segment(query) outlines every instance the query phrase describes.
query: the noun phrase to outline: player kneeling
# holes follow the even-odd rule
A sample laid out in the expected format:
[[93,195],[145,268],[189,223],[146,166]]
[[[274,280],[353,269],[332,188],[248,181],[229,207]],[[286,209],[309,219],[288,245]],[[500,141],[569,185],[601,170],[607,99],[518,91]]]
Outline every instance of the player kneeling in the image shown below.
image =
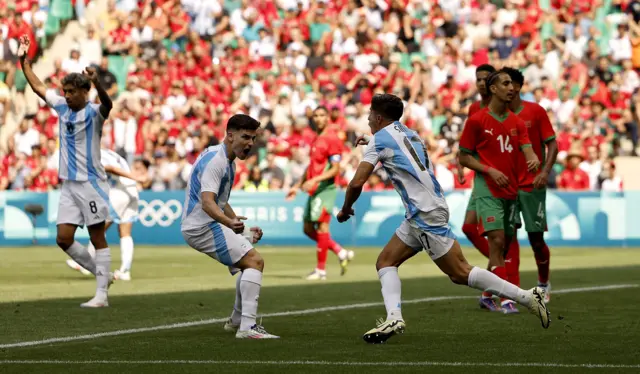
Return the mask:
[[513,300],[525,306],[540,319],[543,327],[548,328],[550,320],[544,297],[544,290],[538,287],[525,291],[488,271],[468,264],[448,223],[449,210],[441,188],[433,173],[433,166],[427,154],[425,145],[415,132],[398,121],[402,116],[404,109],[401,99],[393,95],[374,95],[368,120],[373,134],[364,156],[347,190],[344,204],[337,217],[339,222],[345,222],[354,212],[352,208],[377,163],[381,162],[406,208],[406,218],[378,257],[376,265],[382,286],[382,292],[388,319],[379,321],[378,326],[365,333],[364,340],[369,343],[382,343],[395,334],[404,332],[405,322],[401,313],[401,285],[398,273],[399,266],[422,250],[426,252],[440,269],[456,284],[461,284]]
[[236,338],[265,339],[280,338],[265,331],[262,326],[257,325],[256,318],[264,264],[261,255],[253,248],[253,244],[262,238],[262,230],[256,226],[246,231],[242,221],[245,217],[236,216],[228,202],[235,175],[235,158],[246,159],[254,144],[259,122],[247,115],[239,114],[231,117],[227,124],[227,135],[222,144],[210,147],[200,154],[193,166],[187,186],[181,228],[183,236],[188,244],[193,248],[228,266],[232,275],[239,273],[236,283],[236,296],[233,313],[223,328],[228,331],[236,331]]

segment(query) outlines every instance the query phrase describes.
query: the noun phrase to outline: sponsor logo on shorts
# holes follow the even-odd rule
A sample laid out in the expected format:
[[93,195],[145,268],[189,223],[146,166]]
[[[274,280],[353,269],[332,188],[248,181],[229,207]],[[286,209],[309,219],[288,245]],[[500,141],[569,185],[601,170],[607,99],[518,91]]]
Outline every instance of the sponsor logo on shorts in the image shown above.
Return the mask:
[[166,201],[156,199],[149,202],[142,200],[139,201],[140,212],[139,213],[139,220],[145,227],[152,227],[156,225],[163,227],[171,226],[174,222],[180,218],[182,214],[182,204],[177,200],[173,199]]
[[489,218],[488,216],[486,220],[487,222],[488,223],[496,222],[494,221],[496,220],[494,216],[490,216]]

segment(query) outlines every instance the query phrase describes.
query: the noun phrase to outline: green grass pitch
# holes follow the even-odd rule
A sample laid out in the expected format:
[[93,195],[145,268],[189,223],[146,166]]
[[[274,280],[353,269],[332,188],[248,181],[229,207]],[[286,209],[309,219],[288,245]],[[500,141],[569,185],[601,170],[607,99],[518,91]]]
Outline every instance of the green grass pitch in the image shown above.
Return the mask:
[[[316,265],[314,248],[258,247],[265,259],[265,276],[258,311],[267,330],[283,337],[276,341],[240,341],[222,330],[222,319],[227,318],[233,305],[235,280],[222,265],[186,247],[141,247],[136,248],[131,282],[115,282],[110,291],[110,309],[84,310],[78,306],[94,294],[95,281],[67,268],[63,251],[52,247],[0,248],[0,373],[133,372],[262,373],[381,372],[457,372],[492,373],[504,370],[533,373],[640,372],[640,249],[606,248],[552,248],[552,283],[554,291],[550,305],[553,321],[548,331],[541,328],[537,318],[527,313],[506,316],[482,311],[476,306],[478,293],[465,287],[453,285],[422,253],[400,267],[407,332],[383,345],[366,345],[360,336],[385,314],[374,264],[379,248],[359,248],[346,276],[340,276],[336,256],[329,257],[327,282],[307,282],[303,278]],[[536,271],[532,254],[523,245],[521,264],[523,289],[536,285]],[[470,263],[483,266],[487,263],[474,249],[464,249]],[[119,266],[119,250],[112,250],[112,268]]]

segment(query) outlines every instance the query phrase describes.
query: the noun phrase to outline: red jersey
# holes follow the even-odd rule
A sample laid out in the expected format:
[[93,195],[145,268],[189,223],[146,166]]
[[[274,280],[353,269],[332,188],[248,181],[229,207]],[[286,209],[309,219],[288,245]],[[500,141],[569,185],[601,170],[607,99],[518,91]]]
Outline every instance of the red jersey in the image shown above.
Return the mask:
[[[307,170],[306,181],[320,175],[331,167],[331,163],[340,161],[342,152],[343,144],[334,132],[329,132],[325,131],[317,137],[311,146],[310,157],[310,163]],[[338,179],[337,175],[335,179],[326,180],[320,183],[308,193],[311,195],[315,194],[318,190],[322,190],[330,187],[334,188]]]
[[473,103],[472,103],[468,111],[468,118],[470,118],[475,114],[486,107],[484,105],[482,102],[483,101],[477,101]]
[[[546,147],[546,143],[554,139],[556,135],[553,129],[548,116],[544,108],[535,103],[523,101],[520,109],[514,112],[524,122],[533,149],[541,163],[545,161]],[[539,174],[540,170],[532,172],[528,171],[526,160],[523,153],[519,152],[518,177],[520,189],[530,192],[533,188],[533,184],[535,177]]]
[[509,112],[500,117],[487,109],[479,112],[467,120],[460,139],[460,151],[475,155],[481,163],[500,171],[508,178],[510,185],[504,188],[499,187],[491,177],[482,173],[476,173],[474,184],[474,192],[478,197],[489,196],[511,200],[517,199],[518,185],[518,175],[517,171],[520,148],[531,145],[524,122],[513,113]]
[[571,190],[573,191],[588,190],[590,186],[590,182],[588,174],[582,170],[578,168],[574,169],[565,169],[560,173],[557,187],[561,189]]

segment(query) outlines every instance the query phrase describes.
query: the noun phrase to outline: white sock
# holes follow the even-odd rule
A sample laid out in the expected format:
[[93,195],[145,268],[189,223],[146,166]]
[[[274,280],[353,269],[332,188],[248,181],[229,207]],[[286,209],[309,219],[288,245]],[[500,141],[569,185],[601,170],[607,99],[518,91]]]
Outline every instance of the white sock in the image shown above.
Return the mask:
[[110,275],[110,270],[111,260],[110,249],[108,246],[107,248],[101,249],[96,250],[96,257],[95,261],[96,265],[96,273],[97,287],[96,296],[107,297],[107,293]]
[[240,283],[240,292],[242,301],[241,312],[241,319],[240,330],[243,331],[248,330],[256,324],[256,320],[258,305],[258,300],[261,286],[262,274],[259,270],[249,268],[243,271]]
[[325,275],[326,277],[326,270],[322,270],[317,268],[316,267],[315,272],[321,275]]
[[396,319],[402,319],[401,308],[401,282],[398,273],[398,267],[386,267],[379,270],[378,273],[382,287],[382,293],[387,313],[387,320]]
[[121,251],[121,263],[120,272],[129,272],[131,268],[134,251],[134,244],[133,240],[131,236],[127,236],[120,239]]
[[482,269],[474,266],[468,276],[468,286],[479,290],[489,292],[495,295],[512,300],[529,308],[529,306],[531,299],[530,294],[526,291],[502,279],[488,270]]
[[240,272],[237,277],[236,282],[236,292],[234,305],[232,314],[231,315],[231,321],[234,325],[238,325],[241,321],[242,307],[241,284],[241,280],[244,273]]
[[90,240],[87,247],[88,254],[89,253],[91,257],[91,258],[95,260],[96,252],[95,248],[91,242]]
[[342,260],[346,259],[348,254],[347,250],[343,249],[341,249],[338,254],[339,259]]
[[95,275],[96,273],[96,264],[93,259],[88,252],[79,242],[75,241],[65,252],[77,263],[84,268],[90,272]]

